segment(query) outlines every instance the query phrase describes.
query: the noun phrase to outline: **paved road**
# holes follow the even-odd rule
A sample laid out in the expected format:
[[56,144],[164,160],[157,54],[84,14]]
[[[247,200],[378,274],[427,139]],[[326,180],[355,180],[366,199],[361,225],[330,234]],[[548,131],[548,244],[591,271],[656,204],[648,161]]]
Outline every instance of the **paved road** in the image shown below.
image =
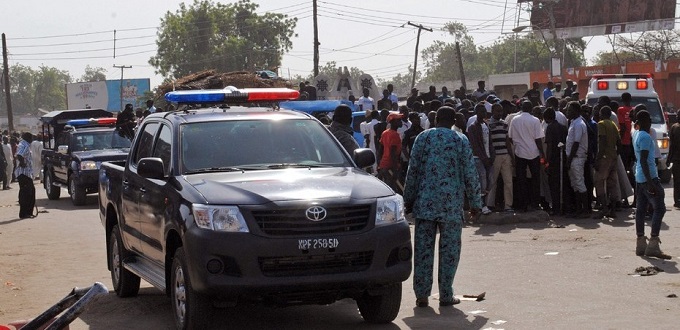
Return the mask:
[[[456,294],[474,294],[485,292],[487,299],[481,302],[465,301],[453,308],[439,308],[434,296],[429,308],[415,308],[411,279],[404,283],[401,312],[394,324],[371,327],[363,322],[353,301],[345,300],[329,306],[305,306],[282,308],[243,306],[221,311],[216,323],[218,328],[261,329],[346,329],[350,328],[395,329],[630,329],[638,328],[675,329],[680,328],[680,298],[666,298],[671,294],[680,295],[679,257],[666,261],[636,257],[633,252],[635,243],[634,222],[629,213],[621,211],[617,219],[609,221],[554,219],[554,223],[538,223],[496,226],[468,226],[464,229],[462,258],[455,284]],[[112,287],[105,262],[105,241],[97,210],[95,194],[88,196],[89,206],[74,208],[66,197],[54,202],[48,200],[39,185],[37,191],[38,207],[42,212],[37,219],[18,220],[17,190],[0,191],[0,318],[0,325],[16,319],[33,317],[60,299],[75,286],[86,286],[98,281]],[[71,329],[164,329],[173,327],[169,298],[142,281],[142,288],[137,298],[120,299],[111,293],[97,301],[71,325]],[[662,232],[663,249],[671,255],[680,256],[680,211],[669,209]],[[666,271],[654,276],[630,276],[636,267],[654,265]],[[671,204],[671,189],[666,189],[667,205]]]

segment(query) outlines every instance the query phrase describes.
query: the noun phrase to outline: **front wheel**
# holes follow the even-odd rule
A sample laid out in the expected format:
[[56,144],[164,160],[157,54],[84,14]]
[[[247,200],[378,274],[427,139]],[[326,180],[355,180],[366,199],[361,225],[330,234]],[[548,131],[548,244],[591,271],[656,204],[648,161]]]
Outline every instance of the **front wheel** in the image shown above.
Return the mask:
[[140,277],[124,268],[123,264],[123,260],[127,254],[122,241],[119,228],[117,225],[113,227],[109,236],[108,247],[111,277],[114,289],[116,293],[119,297],[132,297],[137,295],[140,285]]
[[69,188],[72,202],[74,206],[80,206],[86,204],[86,193],[84,188],[78,185],[77,180],[74,179],[72,175],[69,178]]
[[402,293],[402,284],[398,283],[390,286],[387,291],[380,295],[371,295],[367,292],[357,299],[357,303],[360,313],[365,321],[372,323],[388,323],[393,321],[397,317],[400,308]]
[[53,176],[53,175],[50,170],[46,170],[44,176],[44,185],[48,199],[51,200],[56,200],[60,198],[61,191],[61,187],[57,186],[54,185]]
[[170,289],[171,298],[176,326],[178,330],[193,329],[205,329],[210,325],[210,321],[213,311],[213,307],[209,298],[194,291],[188,271],[186,257],[182,247],[179,247],[175,253],[172,264]]

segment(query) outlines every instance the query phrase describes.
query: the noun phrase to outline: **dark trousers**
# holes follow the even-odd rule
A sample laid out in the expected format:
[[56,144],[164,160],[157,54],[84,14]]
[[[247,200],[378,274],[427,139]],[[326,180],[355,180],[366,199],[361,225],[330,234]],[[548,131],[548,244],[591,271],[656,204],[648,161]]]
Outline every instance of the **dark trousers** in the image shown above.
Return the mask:
[[587,201],[586,208],[591,211],[592,208],[593,195],[594,185],[594,181],[592,169],[593,169],[593,161],[587,160],[584,166],[584,176],[586,188],[587,197]]
[[7,178],[6,171],[6,167],[7,165],[3,166],[0,166],[0,182],[4,183],[3,184],[2,187],[3,189],[8,187],[10,182],[10,179]]
[[[550,162],[548,169],[548,179],[552,201],[552,209],[556,212],[567,212],[571,206],[571,197],[570,190],[573,194],[567,172],[563,166],[562,175],[562,189],[560,192],[560,168],[559,161],[555,162]],[[560,193],[561,195],[561,201],[560,198]]]
[[674,206],[676,206],[680,205],[680,162],[674,162],[671,168],[672,175],[673,179],[673,194]]
[[[540,156],[533,159],[524,159],[516,156],[516,173],[519,198],[515,198],[519,205],[516,208],[523,210],[530,206],[537,208],[540,200]],[[527,167],[531,174],[531,179],[527,179]]]
[[19,216],[20,218],[31,217],[33,214],[33,210],[35,206],[35,187],[33,179],[23,174],[18,176],[17,180],[18,180],[20,189],[18,194],[19,200],[20,209]]
[[664,190],[660,183],[659,179],[655,178],[648,184],[656,186],[657,194],[651,194],[643,184],[638,183],[636,190],[636,208],[635,219],[637,236],[644,236],[644,232],[645,224],[644,219],[646,215],[649,204],[653,209],[651,228],[651,236],[659,236],[661,226],[664,215],[666,211],[664,201],[665,195]]

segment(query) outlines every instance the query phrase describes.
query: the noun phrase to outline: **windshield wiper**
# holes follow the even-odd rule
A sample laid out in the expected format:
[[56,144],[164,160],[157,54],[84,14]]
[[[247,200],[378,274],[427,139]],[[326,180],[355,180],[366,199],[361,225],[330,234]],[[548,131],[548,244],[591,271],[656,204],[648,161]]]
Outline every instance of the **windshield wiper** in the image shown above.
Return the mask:
[[267,165],[267,168],[272,169],[294,168],[310,168],[327,167],[331,165],[327,164],[314,164],[294,163],[278,163],[280,164],[275,164]]
[[210,173],[211,172],[245,172],[246,169],[238,167],[212,167],[210,168],[205,168],[186,171],[185,174]]

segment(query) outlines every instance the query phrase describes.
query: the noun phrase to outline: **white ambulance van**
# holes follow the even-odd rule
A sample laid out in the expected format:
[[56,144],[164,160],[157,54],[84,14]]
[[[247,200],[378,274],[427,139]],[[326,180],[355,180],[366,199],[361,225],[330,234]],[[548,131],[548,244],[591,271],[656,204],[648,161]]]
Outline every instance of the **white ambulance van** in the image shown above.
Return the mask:
[[671,177],[670,169],[666,167],[665,161],[669,150],[669,142],[667,120],[662,108],[661,103],[653,85],[653,76],[649,73],[641,74],[599,74],[593,75],[590,81],[586,99],[588,104],[593,105],[597,104],[598,98],[602,96],[606,96],[622,105],[621,95],[626,92],[630,93],[632,97],[631,107],[640,104],[644,104],[651,116],[652,126],[657,133],[656,140],[661,153],[661,158],[658,165],[659,175],[661,182],[666,183],[670,181]]

